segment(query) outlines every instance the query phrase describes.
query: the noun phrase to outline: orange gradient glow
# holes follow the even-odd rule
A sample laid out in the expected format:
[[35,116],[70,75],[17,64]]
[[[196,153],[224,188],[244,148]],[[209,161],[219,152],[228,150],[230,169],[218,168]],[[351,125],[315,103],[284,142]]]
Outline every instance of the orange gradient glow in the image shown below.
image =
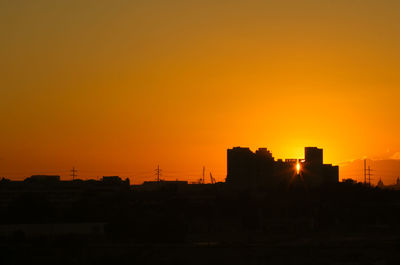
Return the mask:
[[41,1],[3,1],[0,5],[1,56],[0,73],[0,176],[21,179],[35,173],[61,174],[62,179],[68,179],[73,165],[78,169],[78,177],[84,178],[113,175],[130,178],[136,183],[155,178],[154,170],[158,164],[163,171],[162,178],[199,180],[204,165],[219,182],[226,178],[226,149],[234,146],[267,147],[276,158],[304,158],[304,146],[317,146],[324,149],[324,162],[335,164],[378,154],[387,150],[400,151],[400,129],[398,101],[400,97],[400,44],[399,1],[230,1],[58,1],[45,0]]

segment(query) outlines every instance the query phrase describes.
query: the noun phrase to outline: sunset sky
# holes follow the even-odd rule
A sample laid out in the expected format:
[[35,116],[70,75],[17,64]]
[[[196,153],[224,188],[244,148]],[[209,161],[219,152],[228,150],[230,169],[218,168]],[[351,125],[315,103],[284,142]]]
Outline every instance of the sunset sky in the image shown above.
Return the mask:
[[[154,170],[159,163],[166,179],[199,179],[204,165],[220,182],[226,178],[226,149],[235,146],[268,147],[276,158],[303,158],[304,146],[317,146],[324,149],[324,162],[344,165],[348,162],[366,157],[376,160],[400,159],[400,0],[348,0],[206,1],[152,1],[108,1],[0,0],[0,176],[19,179],[38,173],[58,174],[69,180],[69,171],[75,165],[81,178],[114,175],[131,178],[135,183],[154,179]],[[341,177],[360,177],[363,171],[341,170]],[[388,177],[400,175],[400,166],[385,173]]]

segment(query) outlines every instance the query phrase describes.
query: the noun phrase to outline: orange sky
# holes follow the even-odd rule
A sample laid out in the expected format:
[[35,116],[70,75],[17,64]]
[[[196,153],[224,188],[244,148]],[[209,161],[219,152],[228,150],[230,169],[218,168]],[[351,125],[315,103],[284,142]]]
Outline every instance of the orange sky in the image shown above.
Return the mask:
[[291,0],[271,1],[66,1],[38,0],[34,1],[0,1],[0,129],[0,175],[18,179],[37,173],[59,174],[66,180],[72,166],[78,167],[80,177],[93,177],[105,175],[119,175],[140,182],[153,176],[157,163],[162,168],[166,179],[199,179],[203,164],[221,182],[226,176],[226,149],[235,146],[268,147],[276,158],[302,158],[304,145],[324,148],[325,163],[338,163],[400,151],[399,129],[400,69],[400,2],[360,0],[314,1]]

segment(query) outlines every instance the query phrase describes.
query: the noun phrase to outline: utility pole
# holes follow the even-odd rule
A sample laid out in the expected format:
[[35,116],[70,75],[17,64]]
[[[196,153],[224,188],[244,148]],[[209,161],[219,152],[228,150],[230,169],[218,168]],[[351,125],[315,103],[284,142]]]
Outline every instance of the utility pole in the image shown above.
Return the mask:
[[75,179],[77,176],[77,171],[74,166],[71,171],[71,175],[69,176],[72,176],[72,180],[76,180]]
[[203,173],[202,177],[203,175],[202,180],[202,184],[205,184],[205,166],[203,166]]
[[157,183],[159,183],[160,182],[161,170],[159,167],[159,166],[158,164],[156,171],[155,169],[157,178]]

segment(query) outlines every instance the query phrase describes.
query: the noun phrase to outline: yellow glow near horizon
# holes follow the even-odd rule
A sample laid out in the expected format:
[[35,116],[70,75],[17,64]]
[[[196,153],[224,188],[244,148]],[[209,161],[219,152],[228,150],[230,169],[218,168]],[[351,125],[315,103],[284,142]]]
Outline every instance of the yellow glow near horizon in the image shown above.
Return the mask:
[[300,164],[298,161],[296,166],[297,172],[298,175],[300,172]]

